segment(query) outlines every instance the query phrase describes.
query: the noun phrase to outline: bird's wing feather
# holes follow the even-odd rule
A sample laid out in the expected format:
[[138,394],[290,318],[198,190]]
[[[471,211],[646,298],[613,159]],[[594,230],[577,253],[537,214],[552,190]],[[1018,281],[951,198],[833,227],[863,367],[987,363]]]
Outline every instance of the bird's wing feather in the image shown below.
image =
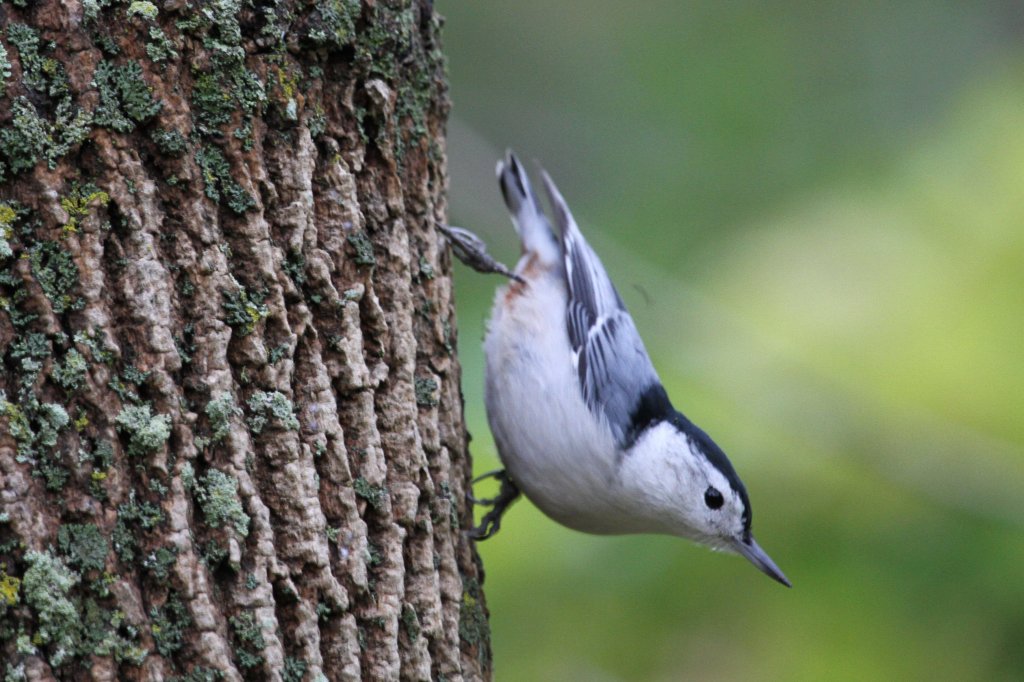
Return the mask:
[[567,315],[568,334],[583,396],[590,410],[606,420],[619,443],[625,445],[632,441],[638,428],[646,425],[652,415],[643,414],[653,394],[657,410],[667,410],[671,407],[633,321],[598,257],[583,237],[557,188],[545,172],[544,183],[554,209],[555,219],[561,232],[568,294]]

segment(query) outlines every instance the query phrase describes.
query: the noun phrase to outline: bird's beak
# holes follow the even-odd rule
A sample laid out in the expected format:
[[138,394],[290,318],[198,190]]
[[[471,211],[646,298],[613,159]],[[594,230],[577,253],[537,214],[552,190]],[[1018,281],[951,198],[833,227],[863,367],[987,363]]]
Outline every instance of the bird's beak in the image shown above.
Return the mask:
[[787,587],[793,587],[789,581],[778,567],[768,555],[756,542],[753,537],[748,535],[746,539],[736,540],[733,544],[733,548],[740,554],[749,560],[754,566],[767,575]]

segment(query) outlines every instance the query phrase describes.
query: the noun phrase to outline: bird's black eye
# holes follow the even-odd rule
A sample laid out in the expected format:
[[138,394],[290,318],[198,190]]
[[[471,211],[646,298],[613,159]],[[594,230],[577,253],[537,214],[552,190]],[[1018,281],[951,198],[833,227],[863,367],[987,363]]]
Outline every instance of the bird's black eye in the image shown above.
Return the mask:
[[721,492],[713,486],[709,486],[704,494],[704,499],[708,508],[715,510],[721,508],[724,503],[724,498]]

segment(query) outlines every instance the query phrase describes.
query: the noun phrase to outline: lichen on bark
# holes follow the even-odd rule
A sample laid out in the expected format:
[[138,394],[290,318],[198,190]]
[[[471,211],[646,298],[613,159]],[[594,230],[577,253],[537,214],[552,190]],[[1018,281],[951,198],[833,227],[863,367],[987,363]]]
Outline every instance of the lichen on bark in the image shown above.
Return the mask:
[[0,571],[0,675],[76,679],[487,679],[491,665],[480,562],[461,528],[471,522],[465,501],[470,471],[462,413],[449,256],[434,225],[445,218],[444,127],[448,104],[438,17],[428,0],[208,1],[62,3],[45,0],[0,7]]

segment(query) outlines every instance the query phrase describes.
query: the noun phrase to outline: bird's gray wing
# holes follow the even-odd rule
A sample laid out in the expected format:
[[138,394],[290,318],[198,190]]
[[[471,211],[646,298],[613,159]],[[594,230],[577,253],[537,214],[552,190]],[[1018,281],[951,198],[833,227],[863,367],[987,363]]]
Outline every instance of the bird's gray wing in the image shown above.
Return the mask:
[[625,447],[635,438],[637,431],[657,416],[671,407],[633,321],[598,257],[583,237],[559,191],[545,172],[543,178],[561,234],[568,294],[567,317],[568,334],[583,396],[590,410],[606,420],[618,442]]

